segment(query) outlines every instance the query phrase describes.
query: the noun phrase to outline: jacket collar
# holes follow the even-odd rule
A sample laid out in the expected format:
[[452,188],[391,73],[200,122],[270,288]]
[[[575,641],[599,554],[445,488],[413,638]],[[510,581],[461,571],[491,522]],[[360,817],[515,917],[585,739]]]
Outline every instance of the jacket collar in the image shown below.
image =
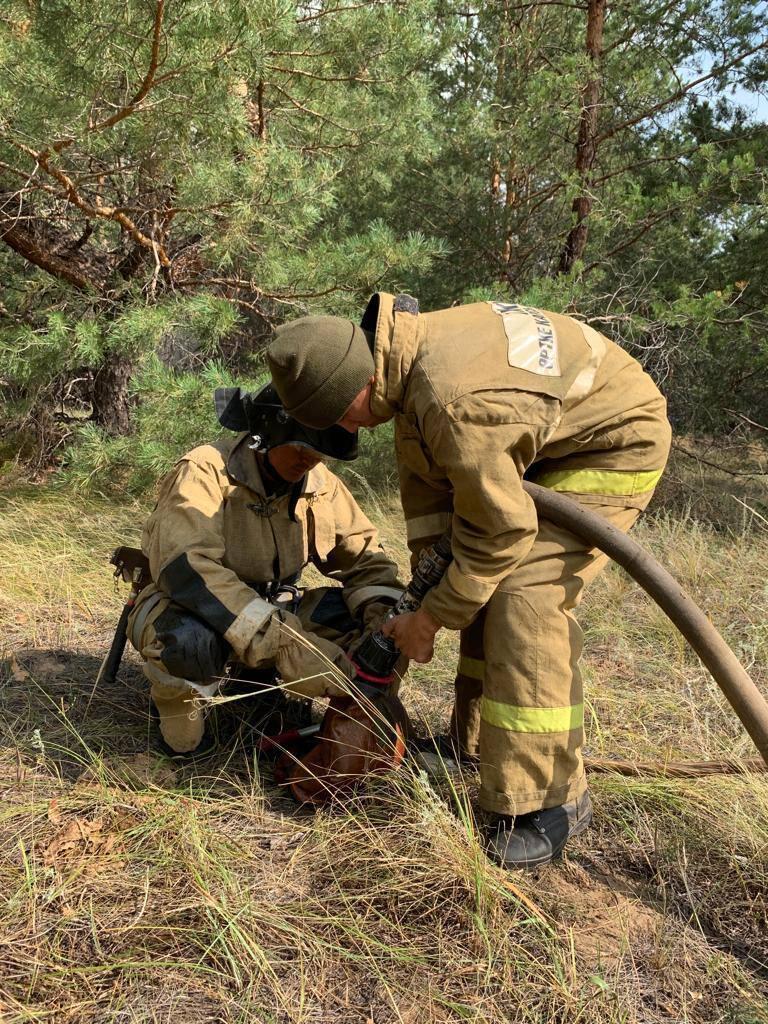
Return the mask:
[[394,313],[394,298],[392,294],[382,292],[375,295],[369,304],[369,311],[378,303],[374,347],[375,378],[370,402],[371,410],[375,415],[390,418],[401,411],[409,377],[418,348],[419,316],[405,312]]
[[[227,474],[236,482],[243,485],[266,500],[266,493],[256,454],[249,446],[252,436],[248,433],[242,433],[232,442],[228,456],[225,451]],[[305,475],[301,495],[309,498],[321,490],[326,481],[327,469],[320,463]]]

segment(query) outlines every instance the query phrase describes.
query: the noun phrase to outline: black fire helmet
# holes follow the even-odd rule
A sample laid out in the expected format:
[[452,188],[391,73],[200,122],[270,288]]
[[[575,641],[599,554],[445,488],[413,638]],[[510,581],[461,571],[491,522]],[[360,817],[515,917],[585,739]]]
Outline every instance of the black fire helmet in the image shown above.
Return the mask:
[[284,444],[306,447],[324,457],[348,462],[358,458],[358,432],[351,433],[336,425],[320,430],[303,426],[286,413],[273,386],[270,382],[257,392],[245,392],[239,387],[234,388],[224,387],[215,390],[214,399],[217,417],[222,426],[233,431],[246,431],[253,436],[255,450],[265,452]]

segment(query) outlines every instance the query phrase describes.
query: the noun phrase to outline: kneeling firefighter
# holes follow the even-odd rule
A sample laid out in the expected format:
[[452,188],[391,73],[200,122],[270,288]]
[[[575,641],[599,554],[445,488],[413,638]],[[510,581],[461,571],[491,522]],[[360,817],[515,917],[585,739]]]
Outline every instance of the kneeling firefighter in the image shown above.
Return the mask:
[[[234,677],[239,669],[275,669],[286,690],[297,697],[333,697],[328,715],[340,720],[326,722],[321,736],[332,733],[337,744],[347,739],[351,747],[376,744],[354,731],[354,722],[369,721],[346,681],[355,673],[344,651],[385,617],[403,592],[395,564],[384,553],[374,528],[343,483],[320,462],[327,457],[350,461],[357,456],[357,437],[339,428],[315,430],[304,428],[286,414],[270,384],[254,395],[233,387],[218,389],[215,397],[218,420],[238,437],[199,447],[185,455],[162,481],[156,506],[144,527],[141,546],[149,561],[153,581],[141,591],[128,623],[128,637],[142,657],[165,744],[176,753],[192,753],[204,740],[204,701],[218,691],[228,662]],[[325,789],[303,775],[296,757],[281,772],[299,799],[312,799]],[[342,586],[297,590],[302,569],[310,563]],[[393,684],[388,693],[390,719],[405,719]],[[335,757],[327,748],[320,759],[309,760],[318,772]],[[357,765],[360,775],[371,768],[370,761]]]

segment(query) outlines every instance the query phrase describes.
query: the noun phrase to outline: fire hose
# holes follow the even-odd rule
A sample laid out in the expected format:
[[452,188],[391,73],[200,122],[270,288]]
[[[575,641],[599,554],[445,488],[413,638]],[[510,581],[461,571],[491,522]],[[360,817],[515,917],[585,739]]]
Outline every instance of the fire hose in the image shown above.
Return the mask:
[[611,557],[648,593],[683,635],[722,690],[763,759],[768,765],[768,703],[737,657],[707,617],[669,572],[648,552],[626,534],[570,498],[527,481],[524,486],[536,505],[538,515],[567,530]]
[[[572,499],[531,482],[525,482],[524,487],[533,500],[539,516],[570,532],[612,558],[649,594],[685,638],[720,687],[763,759],[768,766],[768,703],[737,657],[707,617],[669,572],[648,552],[626,534]],[[378,631],[364,637],[353,658],[358,686],[381,687],[389,683],[399,653],[393,642]],[[450,562],[450,539],[447,535],[423,553],[410,584],[389,617],[417,609],[429,589],[438,583]],[[739,765],[734,762],[706,762],[707,771],[697,771],[697,762],[662,765],[662,774],[696,775],[724,771],[739,771]],[[592,770],[610,770],[612,762],[595,762]],[[638,774],[636,769],[623,771],[618,761],[615,769],[624,774]],[[319,731],[319,724],[310,730]]]

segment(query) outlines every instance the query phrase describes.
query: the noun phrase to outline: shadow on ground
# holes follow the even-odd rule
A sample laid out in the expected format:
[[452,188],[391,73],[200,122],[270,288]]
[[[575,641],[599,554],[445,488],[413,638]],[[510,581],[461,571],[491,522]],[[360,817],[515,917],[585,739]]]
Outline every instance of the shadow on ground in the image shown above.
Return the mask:
[[[147,683],[137,662],[125,659],[113,683],[97,682],[101,661],[89,653],[70,650],[29,648],[17,650],[9,661],[0,666],[0,747],[15,749],[26,759],[44,761],[48,769],[65,781],[75,781],[99,759],[108,761],[113,769],[122,760],[126,766],[154,764],[158,769],[163,763],[175,773],[176,784],[194,776],[231,781],[252,773],[255,758],[268,765],[268,757],[258,754],[257,745],[262,731],[271,734],[309,721],[310,708],[302,701],[284,701],[276,709],[273,693],[268,697],[246,696],[215,708],[209,719],[218,742],[214,753],[200,762],[172,762],[162,750],[160,734]],[[274,794],[279,800],[282,792],[275,786]],[[271,771],[265,771],[266,781],[271,782]]]

